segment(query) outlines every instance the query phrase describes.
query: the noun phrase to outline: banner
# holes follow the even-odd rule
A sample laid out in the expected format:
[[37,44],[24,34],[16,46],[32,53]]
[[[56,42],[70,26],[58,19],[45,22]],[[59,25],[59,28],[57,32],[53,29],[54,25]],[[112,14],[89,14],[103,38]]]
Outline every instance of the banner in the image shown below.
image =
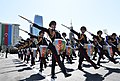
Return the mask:
[[1,45],[4,45],[4,38],[5,26],[6,25],[2,24],[1,35]]
[[8,45],[11,45],[12,43],[12,25],[10,23],[8,26]]
[[1,44],[1,37],[2,33],[1,35],[2,29],[2,24],[0,22],[0,46]]
[[8,24],[5,24],[5,28],[4,35],[4,45],[6,45],[7,47],[8,43]]

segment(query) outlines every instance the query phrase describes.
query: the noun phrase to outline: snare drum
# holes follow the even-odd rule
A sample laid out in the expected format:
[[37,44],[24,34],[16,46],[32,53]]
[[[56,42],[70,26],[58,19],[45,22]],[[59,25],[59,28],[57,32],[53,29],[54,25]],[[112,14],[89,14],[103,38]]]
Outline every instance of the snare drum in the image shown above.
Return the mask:
[[62,39],[55,39],[54,44],[58,54],[60,54],[60,53],[65,51],[66,46],[66,42]]
[[30,49],[29,48],[25,49],[27,50],[27,55],[30,55]]
[[34,57],[36,57],[37,53],[37,48],[32,48],[33,56]]
[[109,56],[113,56],[113,53],[112,46],[109,46],[108,44],[107,49],[107,50],[109,54]]
[[103,50],[107,50],[107,45],[103,45]]
[[117,46],[117,47],[120,52],[120,42]]
[[66,46],[66,54],[70,56],[72,54],[72,50],[71,46]]
[[92,44],[84,44],[84,48],[85,48],[88,55],[90,58],[92,56],[94,49],[94,45]]
[[46,57],[47,49],[48,46],[44,45],[40,45],[39,50],[40,48],[40,56],[42,57]]

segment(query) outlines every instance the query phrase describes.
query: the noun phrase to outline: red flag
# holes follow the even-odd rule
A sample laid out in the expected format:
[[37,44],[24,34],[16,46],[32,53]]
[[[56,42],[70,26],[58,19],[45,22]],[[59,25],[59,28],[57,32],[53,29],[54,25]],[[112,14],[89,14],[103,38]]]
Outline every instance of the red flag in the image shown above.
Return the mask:
[[5,28],[4,37],[4,44],[7,45],[8,45],[8,24],[5,24]]

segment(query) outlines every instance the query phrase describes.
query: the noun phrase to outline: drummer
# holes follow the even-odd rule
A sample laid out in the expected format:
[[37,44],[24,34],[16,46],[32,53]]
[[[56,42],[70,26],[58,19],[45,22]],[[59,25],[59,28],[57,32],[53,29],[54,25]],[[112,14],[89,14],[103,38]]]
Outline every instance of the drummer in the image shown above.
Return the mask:
[[114,60],[116,59],[111,58],[109,55],[108,51],[107,50],[103,50],[103,45],[107,45],[106,44],[103,37],[102,36],[102,31],[100,29],[98,32],[97,30],[97,35],[95,35],[91,33],[91,34],[93,37],[93,43],[97,49],[97,52],[99,56],[97,63],[97,65],[101,66],[100,63],[101,58],[103,58],[104,60],[103,54],[105,54],[105,55],[111,62],[116,63],[118,63]]
[[25,46],[27,49],[27,60],[26,58],[27,62],[28,63],[29,63],[31,50],[29,46],[29,41],[28,43],[29,38],[27,38],[27,40],[25,42]]
[[29,46],[31,49],[30,53],[31,57],[31,66],[35,65],[35,57],[33,53],[32,48],[36,48],[35,41],[34,43],[34,38],[32,37],[30,37],[29,44]]
[[104,38],[102,36],[103,32],[100,30],[98,31],[97,32],[97,42],[98,40],[97,45],[98,53],[99,57],[97,63],[97,65],[101,66],[100,65],[100,61],[102,57],[104,60],[103,53],[103,45],[105,45]]
[[80,52],[79,58],[79,62],[78,69],[83,71],[82,67],[82,63],[84,59],[84,58],[89,62],[90,62],[92,66],[96,69],[100,68],[98,67],[97,66],[92,60],[91,60],[86,51],[86,50],[83,45],[87,43],[88,43],[87,38],[88,37],[84,34],[86,31],[87,30],[85,26],[83,26],[79,29],[81,30],[81,34],[72,29],[70,31],[77,35],[78,36],[78,40],[74,38],[78,43],[79,45],[79,50],[80,48],[79,52]]
[[116,33],[112,33],[111,37],[112,43],[113,54],[113,58],[115,54],[116,51],[119,56],[120,54],[120,52],[117,47],[118,43],[117,39],[118,40],[120,39],[117,38],[117,34]]
[[42,72],[43,68],[43,63],[45,68],[47,67],[47,66],[45,58],[47,57],[43,57],[41,56],[39,47],[40,45],[44,45],[48,46],[47,42],[44,37],[44,31],[40,31],[39,34],[39,36],[31,35],[33,34],[29,33],[27,34],[31,36],[31,38],[36,38],[38,41],[37,45],[40,56],[39,59],[40,57],[40,70],[38,71]]
[[[66,49],[64,53],[63,51],[62,57],[62,61],[64,64],[65,55],[67,57],[67,61],[71,63],[72,65],[72,58],[70,58],[70,56],[66,54]],[[66,45],[69,45],[70,47],[69,39],[66,39],[66,35],[67,36],[65,32],[63,32],[62,35],[63,37],[66,41]]]
[[56,61],[64,74],[66,78],[67,77],[71,76],[72,75],[67,73],[64,65],[61,61],[56,49],[54,45],[53,44],[54,40],[57,39],[62,39],[62,38],[59,32],[55,30],[56,28],[56,21],[51,21],[49,25],[49,28],[48,29],[43,27],[38,26],[37,24],[33,24],[33,26],[45,32],[47,32],[47,33],[49,36],[51,40],[50,42],[49,40],[49,44],[48,48],[51,50],[52,54],[52,67],[51,74],[52,74],[51,78],[54,78],[52,79],[57,78],[55,75],[55,69]]
[[27,53],[27,51],[25,45],[25,40],[23,39],[20,40],[24,42],[24,51],[23,49],[24,57],[24,63],[26,61]]

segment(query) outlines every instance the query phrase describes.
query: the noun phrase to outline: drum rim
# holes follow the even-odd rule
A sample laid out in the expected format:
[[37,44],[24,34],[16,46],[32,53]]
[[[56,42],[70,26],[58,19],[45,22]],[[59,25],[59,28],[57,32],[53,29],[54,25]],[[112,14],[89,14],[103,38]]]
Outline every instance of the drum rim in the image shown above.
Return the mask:
[[56,40],[64,40],[62,39],[53,39]]
[[46,45],[41,45],[38,47],[49,47]]

